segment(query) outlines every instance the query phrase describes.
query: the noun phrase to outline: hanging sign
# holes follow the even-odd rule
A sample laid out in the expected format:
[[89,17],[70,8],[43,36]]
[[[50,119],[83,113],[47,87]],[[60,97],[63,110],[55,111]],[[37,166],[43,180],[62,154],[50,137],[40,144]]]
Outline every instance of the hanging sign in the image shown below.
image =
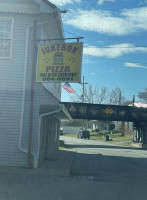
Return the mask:
[[39,82],[80,82],[81,80],[81,69],[82,61],[83,43],[65,43],[61,44],[51,44],[39,45],[38,48],[38,53],[37,72],[37,76],[36,80]]

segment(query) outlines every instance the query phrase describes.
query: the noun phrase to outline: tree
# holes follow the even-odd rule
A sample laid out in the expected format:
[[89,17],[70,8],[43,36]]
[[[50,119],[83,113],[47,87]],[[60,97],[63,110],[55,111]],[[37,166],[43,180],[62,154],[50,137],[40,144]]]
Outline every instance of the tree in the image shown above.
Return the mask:
[[[124,105],[127,103],[125,102],[129,102],[130,101],[126,101],[124,95],[123,97],[122,92],[120,88],[116,87],[117,88],[114,88],[110,94],[110,104],[119,105]],[[125,124],[126,123],[122,122],[121,135],[123,136],[125,132]]]
[[[75,102],[82,103],[84,99],[84,103],[99,104],[104,103],[108,103],[105,101],[107,101],[109,93],[108,92],[106,88],[104,87],[100,87],[102,88],[96,87],[98,86],[95,87],[91,85],[85,85],[84,89],[84,93],[83,95],[83,90],[82,86],[78,93],[77,91],[76,93],[75,93],[73,101]],[[80,123],[81,121],[81,126],[83,130],[85,126],[89,121],[90,120],[88,120],[79,120]],[[84,98],[83,97],[84,94]]]
[[119,88],[117,87],[115,88],[110,92],[109,99],[110,104],[117,105],[123,105],[125,102],[125,98],[122,94],[122,90]]
[[138,95],[139,98],[142,102],[147,103],[147,88],[145,88],[143,92],[139,92]]
[[88,103],[95,104],[93,103],[97,104],[106,103],[109,94],[106,88],[107,87],[102,87],[100,88],[96,86],[97,87],[95,87],[91,85],[86,85],[84,91],[84,95],[81,87],[81,90],[77,93],[75,94],[74,101],[77,102],[83,102],[83,94],[84,96],[84,103]]
[[81,86],[81,88],[78,92],[77,91],[73,97],[73,101],[75,102],[79,102],[79,103],[83,102],[83,98],[84,100],[84,103],[99,104],[105,104],[122,105],[127,105],[132,101],[126,100],[125,96],[122,95],[123,93],[121,89],[117,87],[111,90],[113,91],[109,92],[106,87],[95,87],[92,85],[86,85],[84,89],[84,99],[83,97],[83,90]]

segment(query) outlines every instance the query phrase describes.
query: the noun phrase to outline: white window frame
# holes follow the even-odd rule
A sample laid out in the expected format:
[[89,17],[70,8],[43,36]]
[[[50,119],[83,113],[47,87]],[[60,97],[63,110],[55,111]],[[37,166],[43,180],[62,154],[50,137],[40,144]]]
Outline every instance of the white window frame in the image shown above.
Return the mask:
[[9,56],[4,55],[4,51],[5,51],[3,48],[3,55],[0,55],[0,59],[5,59],[12,58],[12,52],[13,40],[13,36],[14,22],[14,18],[6,17],[0,17],[0,20],[11,20],[11,26],[10,37],[6,37],[5,31],[5,27],[4,30],[4,36],[2,39],[0,36],[0,40],[3,40],[3,44],[4,44],[6,40],[10,40],[10,52]]

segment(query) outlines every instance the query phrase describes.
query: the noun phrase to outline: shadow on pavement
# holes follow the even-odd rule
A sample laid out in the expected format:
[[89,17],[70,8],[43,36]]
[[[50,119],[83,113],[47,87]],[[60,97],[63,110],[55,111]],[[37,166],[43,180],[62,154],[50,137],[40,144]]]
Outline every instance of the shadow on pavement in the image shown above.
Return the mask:
[[147,184],[147,167],[146,169],[147,163],[147,159],[145,158],[132,157],[122,156],[105,155],[99,154],[94,154],[76,153],[76,154],[73,161],[71,169],[71,175],[83,178],[89,178],[92,180],[104,181],[109,182],[116,182],[120,183],[120,182],[137,185],[142,185]]
[[77,144],[79,145],[65,144],[64,145],[65,148],[71,148],[69,149],[76,148],[105,148],[120,149],[130,149],[143,150],[142,148],[130,147],[119,146],[107,145],[86,145],[88,144],[84,145],[83,144],[81,145]]

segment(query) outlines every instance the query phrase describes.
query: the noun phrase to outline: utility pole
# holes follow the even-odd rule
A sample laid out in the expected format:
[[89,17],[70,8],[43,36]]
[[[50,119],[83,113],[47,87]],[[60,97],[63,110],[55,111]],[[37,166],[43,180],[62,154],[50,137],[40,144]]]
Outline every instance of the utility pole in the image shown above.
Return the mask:
[[84,75],[83,78],[83,82],[81,82],[83,90],[83,94],[82,96],[83,98],[82,100],[83,104],[85,100],[84,96],[85,98],[85,84],[89,84],[84,81]]
[[122,95],[121,97],[121,92],[120,90],[119,97],[119,105],[121,105],[121,101]]
[[135,95],[133,95],[133,105],[134,107],[135,99]]
[[[82,100],[83,104],[85,101],[84,96],[85,98],[85,84],[87,84],[89,83],[85,83],[84,79],[84,75],[83,77],[83,82],[81,82],[83,91],[83,94],[80,96],[82,96]],[[82,127],[82,130],[84,130],[84,121],[86,120],[82,120],[82,125],[81,123]]]

